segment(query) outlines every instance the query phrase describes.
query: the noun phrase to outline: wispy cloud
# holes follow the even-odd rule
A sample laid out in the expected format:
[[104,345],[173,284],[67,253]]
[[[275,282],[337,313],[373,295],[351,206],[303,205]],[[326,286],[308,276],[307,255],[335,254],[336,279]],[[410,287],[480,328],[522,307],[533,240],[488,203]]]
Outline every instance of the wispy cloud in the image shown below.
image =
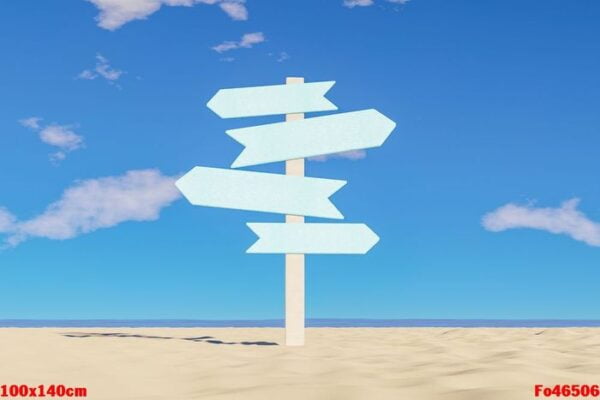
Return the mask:
[[289,59],[290,59],[290,55],[287,52],[283,51],[284,52],[280,52],[278,58],[277,57],[277,62],[283,62]]
[[252,33],[248,33],[243,35],[239,41],[226,41],[211,48],[216,52],[221,53],[232,50],[240,48],[250,48],[257,44],[265,41],[265,35],[261,32],[256,32]]
[[221,1],[219,4],[220,8],[230,17],[234,20],[238,20],[239,21],[248,19],[248,12],[245,6],[244,1]]
[[329,160],[327,159],[337,158],[353,160],[365,159],[366,155],[366,150],[353,150],[351,151],[341,152],[327,155],[323,155],[311,157],[307,159],[313,161],[322,162]]
[[485,229],[494,232],[504,231],[509,229],[526,228],[542,230],[555,234],[562,234],[567,235],[576,240],[581,241],[591,246],[600,246],[600,223],[590,220],[587,216],[577,209],[580,199],[574,198],[563,202],[559,208],[537,208],[530,205],[519,205],[512,203],[503,206],[485,215],[482,219],[482,223]]
[[12,215],[9,211],[2,207],[0,207],[0,233],[4,233],[9,232],[14,229],[15,223],[16,223],[16,219],[14,215]]
[[370,6],[374,4],[374,0],[344,0],[343,3],[344,6],[349,8],[353,8],[358,6],[361,7]]
[[39,124],[42,119],[43,118],[35,117],[29,117],[31,118],[27,118],[19,120],[19,123],[23,126],[33,130],[36,130],[40,128],[40,124]]
[[65,159],[67,153],[84,147],[84,142],[83,137],[77,134],[73,131],[71,126],[53,124],[45,127],[40,131],[39,135],[42,142],[60,149],[58,152],[51,154],[51,160],[58,161]]
[[[344,6],[349,8],[360,7],[366,7],[371,6],[375,4],[374,0],[344,0],[343,3]],[[390,3],[401,4],[405,4],[409,2],[409,0],[384,0]]]
[[69,239],[104,228],[109,228],[128,221],[153,221],[159,218],[161,210],[179,198],[180,194],[174,185],[175,177],[166,176],[154,168],[145,170],[132,170],[120,176],[84,180],[65,190],[61,198],[48,206],[43,213],[29,220],[19,221],[5,209],[0,208],[0,232],[8,235],[5,242],[10,248],[32,238],[45,238],[55,240]]
[[114,30],[118,29],[125,24],[131,21],[145,19],[160,9],[163,5],[168,6],[182,6],[191,7],[197,4],[218,5],[228,16],[234,20],[248,20],[248,12],[245,6],[245,0],[87,0],[96,6],[100,12],[96,18],[99,27],[109,30]]
[[124,71],[115,68],[110,65],[109,60],[105,57],[98,53],[96,56],[96,66],[92,69],[88,69],[81,71],[77,77],[78,79],[93,80],[100,77],[106,80],[110,84],[116,84],[116,82],[124,73]]
[[39,123],[43,118],[35,117],[30,117],[19,121],[20,124],[25,127],[38,132],[40,140],[44,143],[54,147],[59,148],[57,152],[50,154],[49,159],[54,162],[58,162],[66,158],[67,153],[80,149],[84,147],[84,140],[83,136],[79,135],[74,132],[74,126],[68,125],[51,124],[43,126]]

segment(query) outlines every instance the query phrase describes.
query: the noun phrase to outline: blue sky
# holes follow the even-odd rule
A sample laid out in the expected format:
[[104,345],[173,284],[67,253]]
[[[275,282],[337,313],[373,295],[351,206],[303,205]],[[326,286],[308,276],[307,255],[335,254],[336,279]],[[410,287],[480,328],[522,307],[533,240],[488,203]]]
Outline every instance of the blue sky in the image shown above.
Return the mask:
[[[192,206],[173,190],[172,179],[197,165],[228,167],[243,148],[223,132],[227,129],[279,121],[281,117],[221,120],[204,105],[219,88],[283,83],[286,76],[303,76],[308,81],[336,80],[327,97],[343,111],[375,108],[398,123],[383,147],[366,151],[366,156],[307,162],[307,175],[349,181],[332,199],[348,222],[365,222],[382,238],[367,256],[307,256],[307,317],[428,318],[600,318],[600,187],[598,183],[600,135],[600,3],[593,1],[519,1],[485,2],[436,0],[386,1],[230,1],[164,0],[123,1],[120,8],[106,8],[107,0],[26,3],[14,0],[0,3],[0,152],[0,235],[5,247],[0,253],[0,318],[172,318],[235,319],[279,318],[283,316],[283,256],[244,254],[255,238],[245,222],[281,221],[283,216]],[[252,168],[259,171],[283,172],[283,163]]]

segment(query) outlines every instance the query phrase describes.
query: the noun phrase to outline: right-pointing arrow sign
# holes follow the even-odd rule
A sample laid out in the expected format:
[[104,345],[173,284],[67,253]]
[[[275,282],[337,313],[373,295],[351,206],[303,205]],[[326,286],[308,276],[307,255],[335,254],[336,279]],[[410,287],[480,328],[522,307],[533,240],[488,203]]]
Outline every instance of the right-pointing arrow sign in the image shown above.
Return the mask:
[[337,110],[336,106],[324,97],[325,93],[336,83],[333,81],[326,81],[288,85],[278,85],[238,88],[226,89],[220,89],[206,105],[222,118],[228,118],[258,116]]
[[233,163],[232,167],[242,167],[287,160],[335,153],[381,146],[395,127],[396,123],[374,109],[365,110],[324,116],[289,122],[276,123],[258,126],[229,130],[225,132],[246,147]]
[[317,223],[247,223],[248,226],[260,239],[248,249],[246,253],[293,254],[365,254],[379,241],[379,237],[365,224],[339,224]]
[[347,181],[246,171],[204,167],[195,167],[175,183],[177,187],[193,205],[278,213],[282,214],[342,219],[344,217],[331,202],[329,197],[347,183]]

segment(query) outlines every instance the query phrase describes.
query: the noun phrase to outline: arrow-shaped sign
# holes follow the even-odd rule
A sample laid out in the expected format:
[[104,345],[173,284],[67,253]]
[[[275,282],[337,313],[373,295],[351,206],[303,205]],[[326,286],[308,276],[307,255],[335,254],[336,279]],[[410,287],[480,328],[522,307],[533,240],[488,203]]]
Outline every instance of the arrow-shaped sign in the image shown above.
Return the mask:
[[373,109],[324,116],[289,122],[276,123],[258,126],[228,130],[226,133],[245,146],[244,150],[233,163],[232,167],[242,167],[287,160],[335,153],[381,146],[393,130],[396,124],[384,115]]
[[347,181],[256,172],[204,167],[195,167],[175,183],[177,187],[193,205],[267,212],[294,215],[342,219],[344,217],[331,202],[329,197],[347,183]]
[[248,226],[260,239],[248,249],[246,253],[293,254],[365,254],[379,241],[379,237],[365,224],[294,223],[247,223]]
[[336,106],[324,97],[325,93],[334,85],[334,80],[324,82],[316,82],[287,85],[276,85],[240,88],[224,89],[219,90],[210,100],[207,104],[209,108],[222,118],[228,118],[273,115],[292,113],[300,113],[322,111],[337,110]]

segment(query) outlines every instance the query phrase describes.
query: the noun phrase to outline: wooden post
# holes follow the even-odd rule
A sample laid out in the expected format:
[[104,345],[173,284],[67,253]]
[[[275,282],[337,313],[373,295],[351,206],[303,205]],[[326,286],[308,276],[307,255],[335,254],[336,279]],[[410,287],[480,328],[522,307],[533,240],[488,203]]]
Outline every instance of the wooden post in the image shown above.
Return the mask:
[[[304,254],[285,254],[285,313],[286,345],[291,346],[300,346],[304,345],[305,313],[305,258]],[[286,175],[300,176],[304,176],[304,158],[291,160],[286,161]],[[286,215],[286,223],[304,223],[304,216]],[[303,113],[286,114],[286,121],[293,121],[305,119]],[[288,77],[285,84],[291,84],[304,83],[304,78],[296,77]]]

